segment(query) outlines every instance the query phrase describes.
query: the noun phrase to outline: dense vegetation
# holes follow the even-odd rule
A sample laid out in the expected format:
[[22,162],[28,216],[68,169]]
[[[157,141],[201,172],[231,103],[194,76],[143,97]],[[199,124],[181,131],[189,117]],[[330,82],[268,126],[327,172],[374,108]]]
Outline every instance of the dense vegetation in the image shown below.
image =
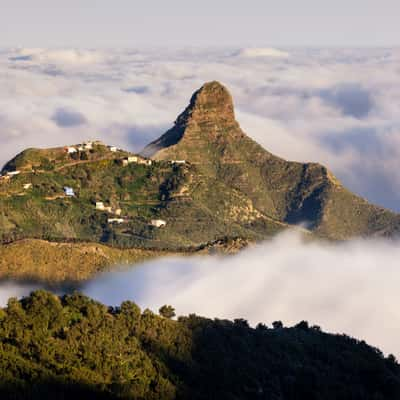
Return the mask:
[[167,306],[162,308],[159,316],[148,310],[142,312],[134,303],[127,301],[116,308],[107,307],[79,294],[67,295],[61,298],[44,291],[37,291],[20,301],[10,299],[7,307],[0,310],[0,395],[2,399],[120,398],[125,399],[234,399],[380,400],[400,398],[400,368],[393,356],[385,358],[380,351],[345,335],[324,334],[318,327],[310,327],[304,321],[291,328],[284,328],[278,320],[271,329],[260,323],[254,330],[242,319],[232,321],[207,319],[192,315],[172,320],[174,309]]

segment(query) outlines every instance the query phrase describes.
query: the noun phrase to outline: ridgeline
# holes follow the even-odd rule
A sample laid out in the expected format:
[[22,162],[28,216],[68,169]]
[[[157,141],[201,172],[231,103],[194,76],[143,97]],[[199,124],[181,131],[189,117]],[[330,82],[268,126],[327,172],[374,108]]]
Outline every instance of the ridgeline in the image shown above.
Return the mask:
[[[173,252],[187,253],[237,250],[249,243],[266,239],[283,230],[303,224],[305,236],[335,240],[344,240],[355,237],[399,235],[400,216],[388,210],[371,204],[350,192],[322,164],[287,161],[268,152],[244,133],[235,118],[233,102],[228,90],[218,82],[209,82],[194,93],[187,108],[178,117],[173,127],[158,139],[150,144],[138,155],[95,141],[50,149],[27,149],[5,164],[0,182],[0,277],[32,278],[61,281],[71,279],[85,279],[118,263],[133,262]],[[54,266],[59,258],[53,243],[66,244],[61,253],[67,272],[59,274]]]
[[392,400],[400,398],[400,366],[392,355],[386,358],[379,350],[348,336],[328,334],[304,321],[291,328],[286,328],[277,320],[271,329],[260,323],[254,330],[243,318],[233,321],[208,319],[193,315],[172,320],[173,308],[169,306],[161,307],[159,316],[148,310],[141,311],[137,305],[128,301],[115,308],[107,307],[79,294],[68,295],[61,298],[44,291],[38,291],[19,301],[10,298],[8,307],[0,310],[0,395],[2,399],[144,399],[148,400],[191,399],[262,399],[309,400]]

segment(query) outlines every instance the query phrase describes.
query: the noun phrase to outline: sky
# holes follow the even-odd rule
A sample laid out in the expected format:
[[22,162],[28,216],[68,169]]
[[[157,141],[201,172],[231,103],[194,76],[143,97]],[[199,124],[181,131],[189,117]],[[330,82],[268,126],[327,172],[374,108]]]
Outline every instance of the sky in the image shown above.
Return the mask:
[[180,0],[159,1],[115,0],[59,0],[1,0],[0,35],[2,46],[31,46],[58,47],[62,46],[105,47],[128,47],[145,45],[160,46],[266,46],[393,46],[400,45],[400,26],[398,22],[400,3],[395,0],[338,0],[333,2],[326,0],[304,0],[300,1],[286,0],[251,0],[247,1],[207,0],[192,2]]

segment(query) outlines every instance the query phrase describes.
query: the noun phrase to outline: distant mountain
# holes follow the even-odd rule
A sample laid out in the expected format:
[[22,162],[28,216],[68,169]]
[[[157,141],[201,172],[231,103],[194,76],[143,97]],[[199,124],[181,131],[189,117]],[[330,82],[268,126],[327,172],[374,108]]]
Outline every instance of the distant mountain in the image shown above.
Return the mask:
[[[234,251],[249,243],[265,239],[287,228],[302,224],[301,231],[316,237],[339,240],[360,236],[395,236],[400,231],[400,216],[388,210],[373,205],[348,191],[322,164],[287,161],[268,152],[244,133],[235,119],[232,97],[224,86],[217,82],[209,82],[194,93],[187,108],[180,114],[172,128],[137,155],[97,141],[50,149],[27,149],[5,164],[0,181],[0,242],[0,277],[17,276],[33,277],[57,264],[57,252],[51,242],[67,242],[71,249],[78,243],[86,249],[91,249],[84,258],[77,255],[83,252],[76,248],[59,265],[69,262],[72,273],[53,274],[56,280],[66,280],[89,275],[78,271],[83,268],[94,273],[118,262],[143,259],[132,250],[146,251],[146,257],[157,256],[159,252]],[[119,249],[120,253],[109,254],[99,247],[99,243]],[[129,249],[129,256],[124,256],[125,249]],[[12,257],[18,253],[25,257]],[[86,266],[80,265],[83,258]],[[27,266],[21,269],[16,264]]]
[[311,326],[305,321],[287,329],[277,320],[271,328],[261,324],[252,329],[245,320],[213,320],[191,315],[172,320],[173,309],[167,306],[160,309],[160,316],[148,310],[141,311],[137,305],[128,300],[115,308],[105,306],[77,293],[60,298],[47,292],[38,291],[19,301],[11,298],[7,307],[0,310],[0,395],[3,400],[48,399],[129,399],[164,400],[181,399],[200,400],[219,399],[352,400],[394,400],[400,398],[400,366],[393,356],[384,357],[379,350],[348,336],[323,333],[318,326]]

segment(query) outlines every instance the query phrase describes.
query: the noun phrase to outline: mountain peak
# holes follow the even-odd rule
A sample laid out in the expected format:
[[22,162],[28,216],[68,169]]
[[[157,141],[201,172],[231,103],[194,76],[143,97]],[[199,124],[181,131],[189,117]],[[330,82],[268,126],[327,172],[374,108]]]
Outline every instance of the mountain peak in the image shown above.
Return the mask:
[[169,148],[177,144],[186,137],[190,139],[202,139],[208,142],[215,142],[223,133],[235,131],[239,130],[239,124],[235,121],[234,107],[232,97],[227,88],[217,81],[212,81],[206,83],[192,95],[189,105],[186,108],[177,118],[173,127],[158,139],[150,144],[142,151],[142,155],[151,156],[163,149]]
[[178,116],[176,123],[179,126],[186,126],[192,124],[213,124],[235,122],[234,107],[232,97],[227,88],[217,81],[212,81],[206,83],[192,95],[190,102],[188,106],[183,113]]

